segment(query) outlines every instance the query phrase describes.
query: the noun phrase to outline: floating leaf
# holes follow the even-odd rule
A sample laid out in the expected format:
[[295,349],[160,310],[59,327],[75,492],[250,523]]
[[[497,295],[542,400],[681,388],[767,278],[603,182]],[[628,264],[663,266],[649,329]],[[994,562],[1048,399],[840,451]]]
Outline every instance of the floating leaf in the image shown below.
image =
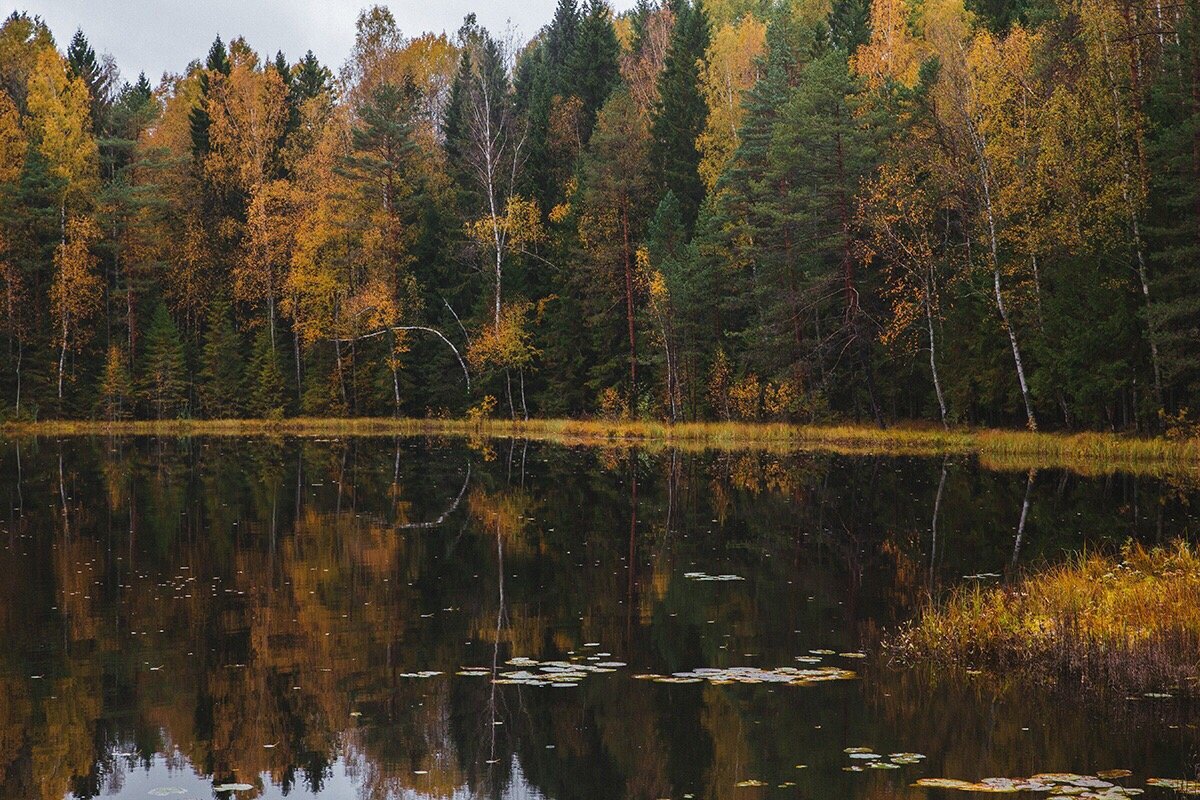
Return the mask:
[[1146,785],[1172,789],[1181,794],[1190,795],[1200,795],[1200,782],[1180,779],[1160,778],[1152,778],[1147,778]]
[[746,580],[741,576],[729,574],[715,575],[710,575],[704,572],[689,572],[684,574],[685,578],[698,581],[717,582],[741,581]]
[[734,785],[739,788],[756,787],[762,787],[767,785],[764,781],[752,779],[740,781]]

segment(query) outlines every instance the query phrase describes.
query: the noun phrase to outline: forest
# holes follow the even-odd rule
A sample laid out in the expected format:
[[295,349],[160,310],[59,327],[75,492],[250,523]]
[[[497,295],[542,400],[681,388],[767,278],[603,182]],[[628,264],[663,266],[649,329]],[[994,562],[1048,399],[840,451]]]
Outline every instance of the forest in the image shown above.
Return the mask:
[[553,18],[529,41],[483,28],[471,14],[454,34],[410,34],[384,5],[360,12],[353,51],[344,65],[258,52],[242,37],[217,38],[207,53],[156,81],[126,75],[78,29],[64,48],[38,16],[15,11],[0,26],[0,407],[5,420],[338,417],[603,417],[609,419],[896,423],[1151,431],[1190,429],[1189,409],[1200,396],[1200,0],[645,0],[618,14],[602,0],[559,0]]

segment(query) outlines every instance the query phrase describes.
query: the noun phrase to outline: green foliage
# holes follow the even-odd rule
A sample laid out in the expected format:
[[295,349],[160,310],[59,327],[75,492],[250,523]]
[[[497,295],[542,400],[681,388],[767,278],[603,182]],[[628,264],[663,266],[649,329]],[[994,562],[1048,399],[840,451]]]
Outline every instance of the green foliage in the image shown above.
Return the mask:
[[204,345],[201,353],[198,391],[202,413],[208,418],[227,419],[239,417],[246,410],[244,377],[242,370],[242,358],[243,344],[232,322],[230,304],[224,301],[213,302],[209,311]]
[[184,347],[178,328],[165,303],[159,302],[151,319],[144,341],[144,349],[140,362],[139,393],[152,418],[161,420],[178,418],[186,415],[188,408],[188,371]]
[[284,412],[284,381],[278,354],[272,344],[270,331],[264,327],[258,333],[255,340],[254,355],[248,367],[251,389],[250,394],[249,411],[256,418],[276,419],[282,417]]
[[702,0],[681,0],[676,5],[676,19],[664,65],[658,79],[658,102],[653,115],[651,160],[659,174],[664,189],[674,192],[680,203],[685,222],[690,227],[694,223],[705,193],[704,185],[698,170],[701,158],[696,142],[707,122],[708,108],[700,87],[698,64],[704,59],[710,40],[710,26]]

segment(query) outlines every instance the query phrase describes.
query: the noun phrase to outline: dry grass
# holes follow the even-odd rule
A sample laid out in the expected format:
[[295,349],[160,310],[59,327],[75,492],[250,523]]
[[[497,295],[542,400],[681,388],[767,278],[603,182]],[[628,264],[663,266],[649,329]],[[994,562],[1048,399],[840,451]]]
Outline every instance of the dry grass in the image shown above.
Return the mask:
[[803,451],[911,456],[978,455],[984,466],[1000,469],[1065,468],[1086,472],[1161,472],[1200,471],[1200,439],[1141,438],[1112,434],[1092,433],[1068,435],[992,430],[979,430],[905,426],[884,429],[852,425],[803,426],[783,424],[726,423],[685,423],[673,425],[661,422],[551,419],[522,421],[496,420],[359,418],[340,419],[292,418],[280,420],[207,420],[151,421],[48,421],[4,424],[0,429],[5,435],[114,435],[221,436],[286,435],[306,437],[424,435],[437,436],[519,438],[611,446],[670,447],[689,449]]
[[1061,565],[1027,575],[1011,586],[962,588],[889,641],[888,647],[900,660],[980,669],[998,674],[1027,673],[1051,679],[1065,678],[1127,691],[1163,690],[1168,687],[1190,688],[1200,677],[1200,550],[1180,541],[1168,547],[1147,550],[1128,544],[1120,556],[1080,555]]

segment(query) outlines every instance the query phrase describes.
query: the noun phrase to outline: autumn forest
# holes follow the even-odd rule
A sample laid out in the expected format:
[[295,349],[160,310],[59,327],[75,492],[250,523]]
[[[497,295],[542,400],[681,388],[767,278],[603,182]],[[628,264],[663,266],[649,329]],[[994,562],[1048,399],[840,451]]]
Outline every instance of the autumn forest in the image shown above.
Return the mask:
[[466,17],[456,33],[416,34],[383,5],[362,10],[349,59],[326,64],[317,53],[263,53],[233,30],[162,78],[127,74],[80,30],[62,42],[32,13],[15,12],[0,24],[0,410],[6,420],[446,416],[822,422],[837,420],[1155,432],[1186,424],[1200,391],[1200,4],[1195,0],[650,0],[618,13],[601,0],[565,0],[529,42]]

